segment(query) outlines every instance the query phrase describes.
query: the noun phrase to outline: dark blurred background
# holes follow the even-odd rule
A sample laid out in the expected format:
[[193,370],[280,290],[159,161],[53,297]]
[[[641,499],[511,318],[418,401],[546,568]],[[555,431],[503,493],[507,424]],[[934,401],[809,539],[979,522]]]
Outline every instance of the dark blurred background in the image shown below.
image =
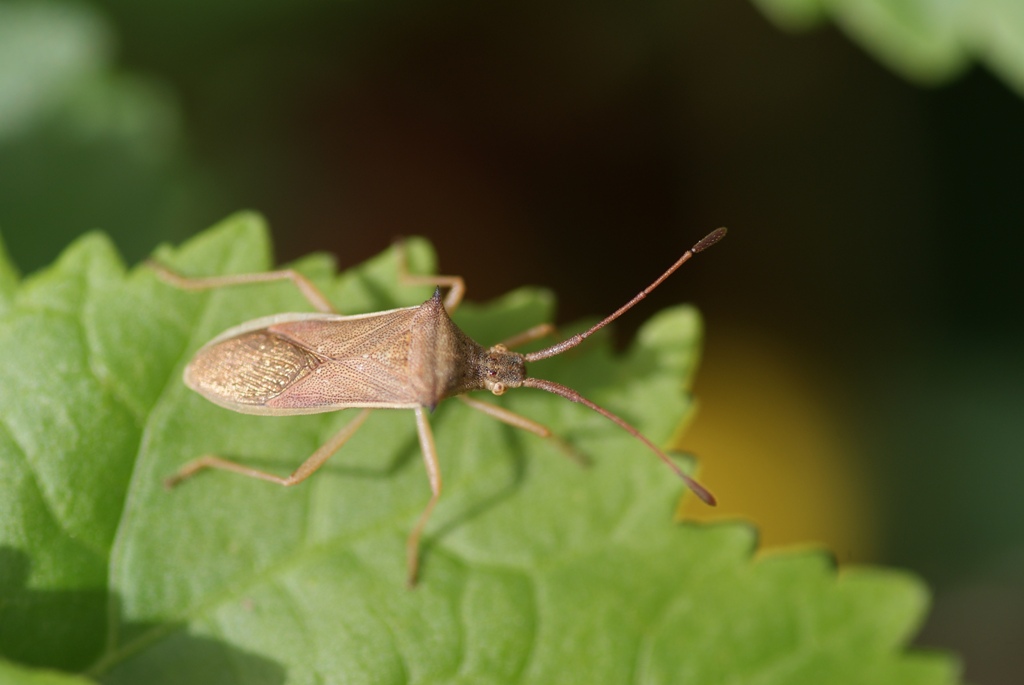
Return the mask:
[[[501,7],[456,0],[432,3],[239,0],[0,2],[0,231],[14,260],[26,274],[45,265],[74,237],[95,227],[111,234],[129,262],[136,262],[161,241],[180,241],[240,208],[256,209],[270,220],[281,262],[316,250],[333,252],[343,268],[385,249],[396,235],[423,234],[435,242],[443,270],[467,277],[470,299],[485,300],[523,284],[542,284],[558,292],[560,322],[617,308],[709,229],[729,225],[729,239],[685,268],[617,329],[621,343],[654,310],[685,300],[699,304],[707,320],[706,356],[696,389],[701,406],[684,443],[701,457],[702,477],[724,503],[714,517],[750,517],[761,527],[763,545],[822,544],[842,563],[869,562],[912,568],[933,586],[937,602],[918,644],[961,652],[973,683],[1019,683],[1024,666],[1024,334],[1024,105],[1018,93],[980,66],[930,89],[901,79],[827,25],[802,35],[785,34],[745,2],[547,3],[531,0]],[[686,503],[685,512],[705,519],[712,515]]]

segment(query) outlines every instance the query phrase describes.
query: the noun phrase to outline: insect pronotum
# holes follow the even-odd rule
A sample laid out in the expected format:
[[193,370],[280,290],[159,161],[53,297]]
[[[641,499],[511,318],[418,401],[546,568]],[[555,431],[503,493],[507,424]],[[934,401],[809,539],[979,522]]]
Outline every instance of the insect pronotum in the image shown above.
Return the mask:
[[[165,481],[169,488],[207,468],[224,470],[286,486],[302,482],[348,441],[374,408],[413,409],[432,495],[406,540],[408,584],[416,583],[420,558],[420,538],[443,489],[439,461],[427,415],[442,400],[456,395],[470,406],[502,422],[554,440],[548,427],[500,407],[462,396],[470,390],[488,390],[496,396],[511,388],[534,387],[586,406],[615,423],[646,445],[705,503],[715,505],[713,494],[687,475],[664,452],[626,421],[557,382],[527,376],[525,364],[557,355],[576,346],[636,305],[691,257],[717,243],[727,232],[721,227],[706,236],[685,253],[656,280],[619,309],[589,329],[542,350],[523,354],[508,349],[553,333],[553,326],[545,323],[486,349],[459,330],[448,315],[458,307],[466,288],[459,276],[417,276],[407,273],[403,249],[399,249],[399,280],[405,284],[436,285],[434,295],[421,305],[358,315],[339,315],[318,288],[302,274],[292,270],[188,279],[155,262],[149,262],[161,279],[186,291],[290,279],[319,313],[288,313],[257,319],[225,331],[201,348],[184,370],[185,384],[216,404],[241,413],[282,416],[361,408],[361,412],[285,478],[209,454],[193,460]],[[440,286],[450,288],[442,302]]]

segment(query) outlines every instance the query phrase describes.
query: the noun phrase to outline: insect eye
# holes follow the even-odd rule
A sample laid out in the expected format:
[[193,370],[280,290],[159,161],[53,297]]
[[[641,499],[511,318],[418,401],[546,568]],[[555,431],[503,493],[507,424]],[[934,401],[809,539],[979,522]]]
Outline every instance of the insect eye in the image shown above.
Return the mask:
[[489,369],[486,374],[490,377],[494,377],[497,376],[497,371],[493,369]]

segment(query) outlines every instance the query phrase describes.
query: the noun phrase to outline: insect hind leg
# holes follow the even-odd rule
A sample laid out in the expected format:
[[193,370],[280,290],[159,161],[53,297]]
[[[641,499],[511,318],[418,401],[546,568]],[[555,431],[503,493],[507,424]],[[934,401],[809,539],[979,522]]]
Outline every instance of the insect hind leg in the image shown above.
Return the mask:
[[145,262],[157,275],[163,281],[182,290],[199,291],[248,284],[290,280],[310,304],[321,313],[337,313],[336,309],[327,298],[308,277],[292,269],[285,269],[267,272],[205,277],[187,277],[154,260],[150,259]]
[[164,481],[165,488],[172,488],[202,471],[208,469],[222,470],[288,487],[302,482],[317,470],[352,437],[373,410],[364,409],[330,439],[322,445],[311,455],[289,476],[283,477],[213,455],[204,455],[188,463]]

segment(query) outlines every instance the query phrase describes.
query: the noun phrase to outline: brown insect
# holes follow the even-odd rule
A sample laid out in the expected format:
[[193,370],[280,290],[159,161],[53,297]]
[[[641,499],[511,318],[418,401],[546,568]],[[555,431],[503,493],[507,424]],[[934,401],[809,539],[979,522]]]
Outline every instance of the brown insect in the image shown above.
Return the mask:
[[[442,482],[437,453],[427,415],[443,399],[454,396],[501,422],[553,439],[549,428],[498,406],[462,396],[470,390],[488,390],[498,396],[511,388],[536,387],[586,406],[614,422],[649,447],[703,501],[714,506],[714,496],[680,469],[667,455],[626,421],[557,382],[527,376],[525,364],[554,356],[574,347],[633,307],[690,258],[719,241],[727,232],[720,227],[693,246],[654,282],[605,319],[586,331],[539,351],[523,354],[508,349],[553,333],[551,324],[542,324],[487,349],[471,340],[449,318],[460,302],[466,289],[461,276],[409,276],[405,266],[404,250],[399,249],[401,283],[438,285],[432,298],[418,306],[351,316],[340,315],[310,280],[293,270],[202,278],[186,278],[157,263],[149,262],[163,280],[186,291],[290,279],[319,313],[290,313],[261,318],[229,329],[201,348],[185,369],[184,380],[188,386],[216,404],[241,413],[282,416],[361,408],[361,412],[285,478],[208,454],[191,461],[165,482],[170,488],[205,468],[221,469],[287,486],[299,484],[314,472],[353,435],[374,408],[413,409],[432,495],[407,540],[408,583],[414,584],[418,575],[420,538],[441,493]],[[450,288],[442,303],[440,285]]]

